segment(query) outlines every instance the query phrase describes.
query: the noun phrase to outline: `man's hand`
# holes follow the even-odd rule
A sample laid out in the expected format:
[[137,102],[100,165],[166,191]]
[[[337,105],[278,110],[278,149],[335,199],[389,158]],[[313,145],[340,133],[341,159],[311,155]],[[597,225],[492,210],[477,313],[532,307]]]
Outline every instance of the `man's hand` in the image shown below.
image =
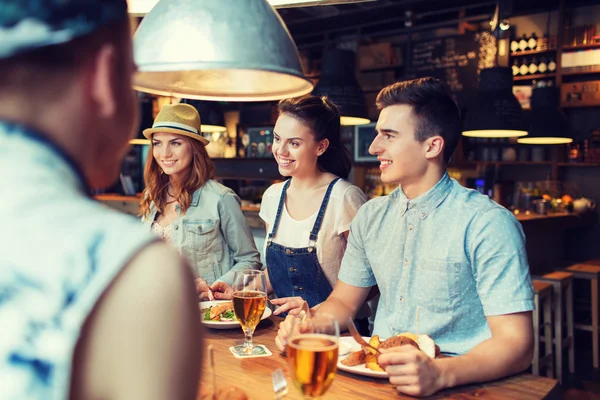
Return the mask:
[[441,372],[434,360],[421,351],[410,345],[406,345],[387,349],[381,349],[382,354],[378,358],[378,363],[389,375],[389,380],[392,385],[395,385],[399,392],[413,396],[427,396],[435,393],[444,388],[441,376]]
[[227,283],[220,281],[218,281],[214,283],[213,284],[210,288],[212,291],[215,299],[220,300],[230,300],[232,297],[233,290]]
[[292,321],[295,316],[289,315],[279,324],[279,328],[276,339],[276,345],[280,351],[284,351],[287,346],[287,342],[292,329]]
[[280,306],[274,310],[273,314],[278,315],[282,313],[287,312],[291,315],[298,315],[302,309],[308,310],[308,305],[302,297],[297,296],[295,297],[291,297],[279,298],[270,300],[271,303]]

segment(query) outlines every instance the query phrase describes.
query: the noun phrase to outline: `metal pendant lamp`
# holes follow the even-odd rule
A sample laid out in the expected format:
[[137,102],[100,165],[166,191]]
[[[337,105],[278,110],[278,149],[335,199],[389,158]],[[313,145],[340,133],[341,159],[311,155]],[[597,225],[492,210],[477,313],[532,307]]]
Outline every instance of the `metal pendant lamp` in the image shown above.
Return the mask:
[[312,95],[323,96],[327,96],[331,101],[337,105],[340,111],[341,119],[340,121],[341,125],[360,125],[369,123],[368,110],[364,95],[362,90],[356,79],[355,73],[356,61],[356,56],[353,51],[341,49],[331,49],[324,52],[321,69],[321,76],[313,91]]
[[574,140],[569,136],[569,123],[563,111],[558,107],[559,101],[559,94],[557,88],[553,86],[536,86],[533,90],[531,98],[531,113],[529,135],[525,137],[517,139],[517,143],[528,144],[565,144],[570,143]]
[[479,96],[473,107],[467,111],[462,135],[472,137],[501,138],[527,136],[528,125],[522,107],[512,92],[512,73],[510,68],[504,67],[494,67],[480,71]]
[[303,73],[297,49],[282,20],[266,0],[161,0],[143,19],[134,37],[134,58],[139,70],[134,80],[134,89],[158,95],[205,100],[246,101],[265,101],[304,95],[312,90],[313,84]]
[[201,132],[206,133],[223,132],[227,130],[225,123],[225,119],[223,111],[219,103],[214,101],[205,101],[189,99],[182,99],[181,103],[189,104],[196,108],[200,116],[201,122]]

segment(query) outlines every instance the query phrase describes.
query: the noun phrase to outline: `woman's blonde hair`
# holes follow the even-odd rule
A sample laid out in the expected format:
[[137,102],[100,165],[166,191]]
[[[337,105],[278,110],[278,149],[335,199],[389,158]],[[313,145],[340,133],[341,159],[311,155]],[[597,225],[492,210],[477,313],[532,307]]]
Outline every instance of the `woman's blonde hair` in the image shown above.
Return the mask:
[[[188,138],[184,136],[179,136],[192,146],[192,162],[190,172],[186,180],[181,186],[181,191],[176,197],[177,202],[179,203],[182,215],[189,208],[194,192],[204,185],[208,180],[213,178],[214,174],[214,165],[207,152],[205,147],[200,141]],[[157,212],[163,212],[166,205],[166,197],[169,184],[169,176],[165,174],[157,163],[153,156],[153,144],[151,144],[145,165],[144,174],[145,187],[140,206],[140,216],[145,217],[151,213],[151,205],[153,202]]]

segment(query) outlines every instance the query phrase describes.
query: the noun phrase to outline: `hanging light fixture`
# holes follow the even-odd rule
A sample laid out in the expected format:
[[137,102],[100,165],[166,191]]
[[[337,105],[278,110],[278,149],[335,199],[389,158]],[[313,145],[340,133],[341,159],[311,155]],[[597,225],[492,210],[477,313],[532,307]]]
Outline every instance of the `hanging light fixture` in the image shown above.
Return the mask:
[[527,122],[520,104],[512,92],[512,73],[510,68],[504,67],[491,67],[480,72],[479,96],[473,107],[467,111],[462,135],[472,137],[501,138],[527,136]]
[[340,110],[341,119],[340,121],[341,125],[360,125],[369,123],[368,110],[363,92],[355,77],[356,56],[353,51],[341,49],[329,49],[323,55],[323,59],[321,65],[321,76],[313,91],[312,95],[323,96],[327,96],[331,101],[337,105]]
[[559,101],[559,95],[556,87],[540,83],[534,87],[531,98],[531,114],[529,132],[529,136],[517,139],[517,143],[528,144],[565,144],[570,143],[574,140],[569,136],[569,123],[563,111],[558,107]]
[[[326,5],[348,3],[354,3],[370,1],[377,1],[375,0],[268,0],[269,4],[275,8],[300,7],[307,6]],[[130,15],[131,14],[138,15],[145,15],[157,4],[159,0],[127,0]]]
[[264,0],[160,0],[143,19],[134,37],[134,58],[139,70],[134,79],[134,88],[140,91],[160,95],[203,100],[251,101],[275,100],[303,95],[312,91],[313,83],[303,74],[297,49],[287,29],[274,9]]
[[224,114],[222,109],[218,102],[212,101],[204,101],[189,99],[182,99],[181,103],[189,104],[196,108],[201,118],[201,132],[205,133],[224,132],[226,131]]

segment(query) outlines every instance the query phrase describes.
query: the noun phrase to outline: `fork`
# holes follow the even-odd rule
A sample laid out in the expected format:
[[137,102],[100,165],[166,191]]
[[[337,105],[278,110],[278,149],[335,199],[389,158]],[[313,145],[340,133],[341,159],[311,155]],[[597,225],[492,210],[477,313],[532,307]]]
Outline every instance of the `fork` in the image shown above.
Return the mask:
[[280,367],[272,372],[272,376],[273,388],[275,395],[275,400],[279,400],[283,399],[288,392],[287,386],[287,382],[285,378],[284,373]]
[[351,335],[357,343],[361,345],[362,346],[367,347],[375,351],[376,354],[380,355],[381,353],[379,350],[364,340],[357,330],[351,317],[349,317],[347,323],[347,327]]

